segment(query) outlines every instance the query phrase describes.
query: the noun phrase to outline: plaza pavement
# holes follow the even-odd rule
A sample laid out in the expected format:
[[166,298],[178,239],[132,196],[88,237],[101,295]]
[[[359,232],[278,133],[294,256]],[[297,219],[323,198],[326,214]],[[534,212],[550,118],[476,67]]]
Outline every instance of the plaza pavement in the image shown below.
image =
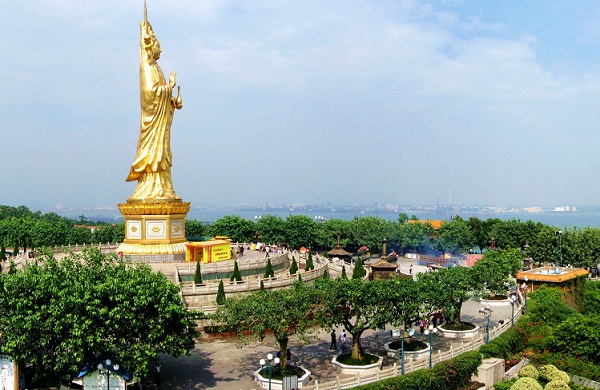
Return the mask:
[[[253,371],[259,368],[259,361],[269,353],[275,354],[278,348],[272,336],[267,336],[262,342],[252,341],[242,347],[236,337],[224,339],[202,339],[197,341],[191,355],[175,358],[168,356],[161,356],[162,367],[161,372],[162,389],[177,390],[199,389],[242,390],[259,389],[253,378]],[[335,380],[340,371],[330,362],[335,352],[329,351],[330,337],[327,329],[318,333],[310,345],[301,345],[294,336],[290,340],[293,364],[301,365],[311,371],[313,380],[318,379],[320,383]],[[361,338],[364,350],[380,356],[385,356],[384,343],[390,341],[389,327],[384,331],[366,331]],[[478,311],[482,304],[470,300],[463,305],[461,319],[481,326],[480,332],[484,331],[485,320]],[[511,306],[494,307],[491,316],[491,326],[497,325],[499,320],[509,320],[511,315]],[[413,273],[424,272],[426,267],[417,265],[416,260],[400,258],[402,273],[407,273],[410,265],[413,264]],[[433,350],[447,350],[452,342],[437,335],[433,340]],[[169,277],[173,276],[175,263],[167,264],[151,264],[153,268],[161,271]],[[156,389],[152,375],[144,384],[144,389]],[[386,357],[383,362],[384,366],[390,366],[398,360]],[[415,339],[426,341],[426,337],[419,334],[419,330],[416,326]],[[338,336],[341,327],[335,329]],[[248,252],[249,256],[259,256]]]

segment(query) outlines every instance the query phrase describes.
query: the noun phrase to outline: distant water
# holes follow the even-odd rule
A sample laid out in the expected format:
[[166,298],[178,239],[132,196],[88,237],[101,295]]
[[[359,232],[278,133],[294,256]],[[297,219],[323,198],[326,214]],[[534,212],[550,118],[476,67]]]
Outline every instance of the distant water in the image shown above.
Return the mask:
[[[382,212],[372,211],[366,212],[320,210],[316,211],[304,210],[300,211],[278,210],[245,210],[221,208],[217,209],[191,209],[186,218],[207,222],[213,222],[227,215],[237,215],[245,219],[254,221],[259,217],[265,215],[275,215],[284,219],[290,215],[306,215],[318,221],[315,217],[322,217],[326,219],[336,218],[346,220],[350,220],[357,216],[375,216],[390,220],[397,220],[399,212]],[[593,227],[600,228],[600,210],[583,210],[574,212],[554,212],[550,211],[538,213],[505,213],[483,214],[457,214],[466,220],[472,216],[484,220],[491,218],[498,218],[504,220],[518,219],[523,222],[530,220],[559,228],[577,228]],[[117,210],[75,210],[71,211],[60,211],[56,214],[75,220],[82,214],[87,218],[93,221],[119,222],[123,220]],[[409,216],[415,215],[422,220],[448,220],[450,216],[446,213],[430,213],[414,211],[399,211],[405,213]]]

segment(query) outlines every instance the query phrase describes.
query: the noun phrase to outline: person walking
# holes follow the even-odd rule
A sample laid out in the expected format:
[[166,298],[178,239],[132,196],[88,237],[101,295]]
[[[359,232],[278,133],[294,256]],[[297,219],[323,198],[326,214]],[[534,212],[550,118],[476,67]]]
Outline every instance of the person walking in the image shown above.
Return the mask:
[[332,350],[337,350],[337,337],[335,331],[335,329],[332,329],[331,334],[331,341],[329,349]]
[[346,335],[344,331],[343,330],[339,337],[340,344],[339,349],[339,353],[340,355],[344,353],[345,351]]

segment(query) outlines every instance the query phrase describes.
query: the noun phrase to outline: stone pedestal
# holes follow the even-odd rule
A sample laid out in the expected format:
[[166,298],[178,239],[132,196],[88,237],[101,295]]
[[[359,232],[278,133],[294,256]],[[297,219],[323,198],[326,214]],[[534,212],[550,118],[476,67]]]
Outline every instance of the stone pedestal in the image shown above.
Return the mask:
[[493,358],[489,358],[483,360],[481,365],[479,366],[477,374],[472,376],[472,380],[485,384],[486,388],[492,388],[495,383],[503,380],[505,368],[505,363],[503,359]]
[[177,202],[151,203],[133,203],[117,204],[125,220],[125,241],[116,249],[117,253],[136,255],[163,255],[184,254],[186,250],[185,223],[185,218],[190,208],[190,202]]

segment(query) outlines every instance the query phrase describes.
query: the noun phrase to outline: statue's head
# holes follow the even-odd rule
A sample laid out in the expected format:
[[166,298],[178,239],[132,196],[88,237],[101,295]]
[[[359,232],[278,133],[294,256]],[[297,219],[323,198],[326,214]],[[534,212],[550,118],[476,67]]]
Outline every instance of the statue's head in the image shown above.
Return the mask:
[[155,61],[159,59],[162,51],[159,43],[155,35],[151,25],[147,22],[141,22],[141,32],[143,35],[143,43],[147,58]]

